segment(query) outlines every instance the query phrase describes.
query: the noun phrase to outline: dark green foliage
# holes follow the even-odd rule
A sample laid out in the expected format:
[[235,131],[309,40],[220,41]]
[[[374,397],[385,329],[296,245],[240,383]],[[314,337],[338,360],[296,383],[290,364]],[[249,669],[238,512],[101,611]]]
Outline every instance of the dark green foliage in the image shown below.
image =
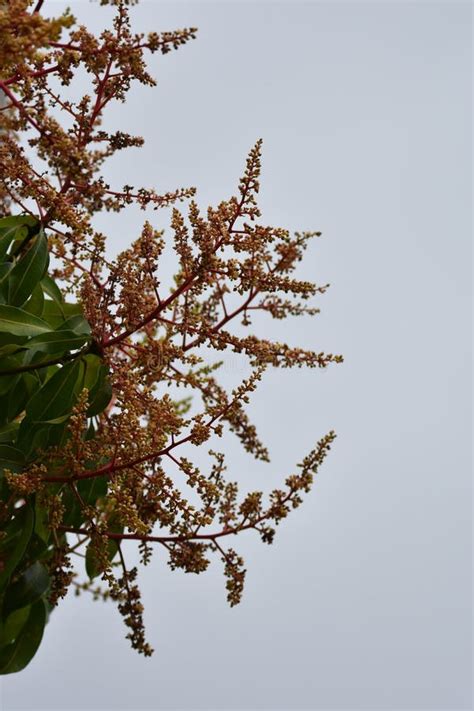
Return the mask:
[[[57,285],[46,272],[49,263],[47,239],[39,223],[30,216],[0,218],[0,674],[18,672],[28,664],[38,649],[48,616],[51,581],[47,566],[61,540],[52,536],[46,514],[36,494],[27,492],[16,508],[11,505],[11,490],[5,476],[5,469],[13,476],[20,475],[26,467],[41,461],[41,452],[68,439],[68,420],[83,388],[89,389],[87,416],[98,415],[108,404],[112,395],[106,367],[97,353],[93,353],[91,332],[78,304],[66,303]],[[93,505],[108,492],[105,479],[90,479],[79,484],[79,495],[86,504]],[[80,526],[85,522],[81,508],[68,489],[64,496],[66,524]],[[95,573],[90,553],[87,568],[93,577]],[[111,542],[110,558],[117,552],[117,547]],[[57,493],[59,484],[51,484],[51,492]],[[88,436],[94,437],[94,429],[91,421]]]

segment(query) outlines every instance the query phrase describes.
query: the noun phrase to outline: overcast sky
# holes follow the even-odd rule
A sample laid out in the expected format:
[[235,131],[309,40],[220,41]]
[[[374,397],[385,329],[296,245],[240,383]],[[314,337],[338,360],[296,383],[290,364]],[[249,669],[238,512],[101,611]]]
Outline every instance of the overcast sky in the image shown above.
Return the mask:
[[[132,10],[136,30],[167,30],[196,24],[199,38],[177,52],[150,60],[159,86],[134,90],[126,106],[119,105],[111,112],[110,125],[145,136],[147,147],[116,158],[107,172],[109,182],[156,186],[159,191],[195,184],[203,208],[233,193],[248,150],[258,137],[264,138],[261,204],[265,223],[296,229],[322,229],[323,237],[311,249],[301,275],[332,286],[319,300],[320,316],[285,324],[268,323],[267,336],[345,356],[345,363],[324,371],[270,373],[255,397],[252,415],[272,453],[271,465],[256,465],[230,441],[231,472],[253,489],[277,486],[321,435],[334,427],[339,437],[303,507],[282,524],[273,547],[266,547],[250,535],[238,544],[248,563],[247,588],[242,606],[229,610],[219,563],[201,577],[169,572],[161,550],[141,576],[149,640],[157,651],[151,660],[135,655],[124,638],[123,621],[113,606],[70,595],[53,614],[38,655],[24,672],[2,680],[3,710],[84,711],[118,709],[470,709],[471,515],[470,476],[470,257],[471,7],[469,2],[166,2],[147,0]],[[100,225],[112,235],[110,250],[117,251],[137,235],[144,215],[135,211],[105,220]],[[75,14],[92,29],[107,24],[112,10],[84,1],[70,3]],[[229,381],[240,373],[235,363],[226,373]],[[47,1],[45,6],[58,11],[66,3]],[[154,218],[165,226],[167,214]]]

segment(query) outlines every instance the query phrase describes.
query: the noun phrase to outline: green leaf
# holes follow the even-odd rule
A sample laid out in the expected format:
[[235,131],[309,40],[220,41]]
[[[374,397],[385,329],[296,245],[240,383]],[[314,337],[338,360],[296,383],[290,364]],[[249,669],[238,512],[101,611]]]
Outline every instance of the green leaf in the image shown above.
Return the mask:
[[15,443],[24,453],[28,461],[34,460],[34,455],[38,449],[45,450],[52,442],[52,431],[54,426],[47,423],[33,423],[26,418],[24,418],[21,423],[18,432],[17,438]]
[[87,416],[92,417],[104,411],[111,401],[113,393],[112,386],[105,375],[101,385],[92,393],[91,392],[90,404],[87,410]]
[[103,572],[103,571],[99,564],[95,550],[91,543],[89,543],[86,550],[85,566],[87,574],[91,580],[93,579]]
[[30,613],[29,607],[25,607],[20,609],[19,609],[9,615],[5,621],[3,627],[0,627],[0,648],[14,641],[24,626]]
[[7,421],[12,421],[22,412],[30,396],[28,385],[28,379],[25,378],[24,375],[20,375],[20,377],[13,388],[8,392],[8,403],[6,411]]
[[43,308],[42,318],[48,323],[50,327],[48,330],[54,330],[60,326],[65,320],[65,316],[62,310],[60,305],[55,301],[45,300]]
[[86,366],[83,387],[88,389],[90,393],[96,384],[98,380],[102,363],[101,359],[96,355],[89,353],[82,358]]
[[11,216],[7,216],[0,219],[0,230],[6,230],[20,226],[26,225],[32,227],[39,225],[39,220],[32,215],[26,214],[20,214],[22,215]]
[[69,330],[73,331],[77,335],[85,335],[90,337],[91,331],[89,324],[85,318],[82,315],[78,314],[69,317],[63,322],[57,330]]
[[86,414],[91,417],[100,413],[107,407],[112,397],[112,388],[108,376],[108,370],[99,357],[93,354],[89,354],[83,359],[86,363],[86,373],[84,383],[84,387],[88,388],[89,392],[89,407]]
[[34,656],[41,642],[46,621],[46,607],[43,600],[38,600],[31,608],[27,619],[14,642],[4,647],[0,651],[0,673],[5,674],[18,672],[25,668]]
[[11,344],[6,344],[2,346],[0,346],[0,358],[4,358],[2,357],[18,353],[20,349],[19,348],[19,344],[9,343]]
[[15,306],[0,305],[0,330],[13,335],[22,336],[33,337],[40,334],[51,331],[50,326],[43,320]]
[[78,359],[65,365],[56,371],[52,377],[40,388],[26,405],[26,417],[31,421],[42,422],[55,419],[69,412],[73,405],[74,395],[74,387],[78,378],[81,368],[81,364]]
[[[85,562],[86,572],[91,580],[103,572],[103,568],[100,565],[94,548],[91,541],[88,545],[86,551],[86,558]],[[119,540],[109,538],[107,542],[107,558],[109,562],[112,562],[119,550]],[[123,533],[124,527],[117,519],[114,513],[108,525],[108,530],[113,533]]]
[[47,543],[50,537],[51,531],[48,524],[48,514],[46,509],[40,502],[39,498],[35,495],[35,523],[34,532],[43,542]]
[[80,305],[81,304],[61,302],[57,300],[45,300],[43,310],[42,318],[50,324],[51,329],[64,328],[69,329],[69,325],[64,321],[73,316],[82,316],[82,309]]
[[[101,476],[83,480],[78,482],[77,486],[80,496],[84,503],[90,506],[95,506],[99,498],[105,497],[107,493],[108,484],[106,476]],[[66,513],[64,517],[64,524],[73,527],[80,527],[85,519],[80,505],[69,487],[67,488],[63,497]],[[95,462],[93,466],[95,468],[101,464]]]
[[[2,396],[9,392],[9,390],[13,388],[20,377],[20,375],[15,373],[10,374],[12,375],[6,375],[0,376],[0,396]],[[1,362],[3,367],[4,362],[3,358]]]
[[32,216],[28,215],[20,215],[18,216],[10,216],[0,219],[0,260],[4,259],[13,240],[17,239],[22,240],[28,233],[28,227],[32,229],[39,226],[38,220]]
[[21,470],[25,465],[25,458],[22,451],[13,446],[5,444],[0,444],[0,479],[3,475],[3,470],[6,468],[15,471]]
[[36,561],[25,570],[24,570],[15,582],[10,584],[7,589],[5,594],[3,606],[3,614],[8,615],[12,612],[18,609],[34,603],[43,596],[48,589],[50,584],[50,579],[45,567],[38,561]]
[[7,294],[8,286],[8,279],[9,275],[13,268],[13,262],[5,262],[0,264],[0,293],[1,303],[5,303]]
[[12,442],[15,438],[18,431],[19,423],[9,423],[8,424],[0,428],[0,443],[5,443]]
[[[89,543],[86,550],[85,566],[87,574],[91,580],[104,572],[97,557],[95,549],[91,543]],[[118,551],[118,545],[116,541],[110,538],[107,543],[107,558],[110,562]]]
[[[34,526],[34,511],[28,502],[21,510],[17,512],[14,520],[12,524],[13,534],[11,549],[5,563],[4,568],[0,574],[0,591],[5,587],[12,573],[22,558],[32,535]],[[5,541],[8,545],[9,540]]]
[[57,304],[61,305],[64,300],[61,292],[59,288],[56,283],[49,275],[45,274],[41,281],[41,285],[44,292],[46,294]]
[[106,496],[108,485],[107,478],[104,476],[99,476],[79,481],[77,486],[80,496],[85,503],[90,506],[95,506],[98,499]]
[[44,293],[41,284],[37,284],[33,290],[30,297],[24,306],[24,310],[30,313],[40,317],[42,316],[44,305]]
[[9,283],[8,302],[13,306],[22,306],[27,300],[37,285],[43,277],[47,268],[49,260],[47,241],[42,230],[34,240],[26,253],[18,260],[9,276]]
[[88,335],[79,335],[71,330],[60,330],[58,331],[51,331],[29,339],[24,345],[25,348],[43,353],[58,354],[76,350],[85,344],[88,339]]

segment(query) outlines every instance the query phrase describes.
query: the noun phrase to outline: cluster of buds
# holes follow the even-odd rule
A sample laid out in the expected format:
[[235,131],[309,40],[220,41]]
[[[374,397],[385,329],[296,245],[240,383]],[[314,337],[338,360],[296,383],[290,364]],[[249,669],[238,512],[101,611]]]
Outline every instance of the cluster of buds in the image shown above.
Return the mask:
[[[0,89],[6,102],[0,113],[0,198],[4,214],[21,211],[39,217],[56,260],[54,275],[80,302],[92,333],[94,351],[106,365],[113,396],[105,410],[89,418],[87,388],[80,395],[68,424],[69,437],[62,444],[40,453],[38,464],[22,474],[7,474],[7,481],[16,497],[37,495],[58,543],[50,565],[54,582],[50,599],[55,603],[73,583],[78,592],[91,586],[74,582],[69,557],[87,546],[86,568],[91,578],[102,576],[126,621],[132,646],[146,655],[153,652],[144,637],[143,616],[135,569],[127,570],[120,543],[137,540],[144,565],[149,562],[153,543],[166,549],[171,567],[199,574],[207,569],[212,553],[223,561],[229,604],[241,601],[246,571],[242,557],[225,543],[229,536],[254,530],[266,544],[272,542],[277,524],[300,504],[335,437],[333,431],[324,436],[282,487],[266,496],[259,491],[240,494],[237,482],[227,480],[224,453],[214,451],[215,443],[230,431],[252,457],[269,462],[269,454],[247,412],[247,406],[267,367],[295,367],[326,368],[343,357],[270,340],[264,333],[249,332],[255,311],[274,319],[315,315],[320,310],[310,302],[329,287],[298,279],[295,272],[307,249],[320,232],[289,233],[286,229],[261,224],[258,203],[262,145],[260,139],[251,150],[235,195],[202,212],[191,187],[160,193],[149,187],[112,187],[101,176],[102,163],[120,149],[143,145],[143,139],[117,130],[109,133],[102,128],[103,113],[113,100],[124,101],[132,82],[155,85],[145,63],[146,51],[166,54],[195,38],[195,28],[145,35],[132,33],[126,2],[117,0],[114,26],[97,37],[75,21],[69,11],[54,20],[41,15],[43,1],[13,0],[0,9],[0,31],[9,39],[0,49]],[[186,209],[174,207],[171,220],[171,238],[146,221],[136,241],[114,259],[109,256],[107,236],[95,230],[93,217],[104,211],[120,211],[132,204],[157,208],[185,201]],[[230,393],[219,378],[219,367],[227,353],[238,354],[247,361],[253,373]],[[162,273],[162,254],[169,241],[174,249],[176,267],[173,279]],[[79,69],[90,79],[90,91],[74,101],[70,98]],[[210,447],[208,464],[199,468],[192,462],[193,447]],[[112,572],[116,564],[122,569],[118,578]],[[58,108],[67,120],[58,122]]]

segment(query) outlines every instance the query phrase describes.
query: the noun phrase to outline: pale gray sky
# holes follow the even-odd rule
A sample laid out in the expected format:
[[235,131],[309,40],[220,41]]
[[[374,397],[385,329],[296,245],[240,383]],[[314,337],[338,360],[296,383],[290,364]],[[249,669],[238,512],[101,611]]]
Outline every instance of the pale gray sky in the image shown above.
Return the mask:
[[[25,671],[2,680],[3,710],[210,709],[470,709],[471,556],[470,435],[470,309],[471,7],[469,2],[166,2],[147,0],[132,11],[136,29],[144,30],[199,26],[198,40],[175,53],[150,61],[159,81],[157,89],[136,89],[127,105],[113,110],[110,123],[145,136],[147,148],[124,155],[110,166],[109,181],[154,185],[163,190],[194,184],[202,207],[231,195],[251,144],[264,137],[262,203],[264,222],[296,229],[322,229],[324,236],[308,255],[302,274],[333,286],[319,302],[323,313],[314,320],[268,325],[269,336],[345,355],[346,362],[326,372],[277,372],[267,377],[254,402],[253,414],[272,453],[272,464],[258,467],[233,444],[228,445],[234,473],[253,488],[273,488],[323,433],[334,427],[339,436],[305,505],[282,525],[272,549],[249,536],[239,542],[249,568],[243,605],[228,609],[220,565],[198,578],[169,571],[159,550],[152,566],[141,575],[149,639],[157,651],[150,661],[131,652],[115,607],[69,596],[53,615],[38,655]],[[113,251],[124,246],[139,232],[141,213],[105,220],[102,227],[115,233]],[[74,12],[91,28],[106,23],[111,11],[85,1],[71,3]],[[66,3],[46,1],[56,10]]]

